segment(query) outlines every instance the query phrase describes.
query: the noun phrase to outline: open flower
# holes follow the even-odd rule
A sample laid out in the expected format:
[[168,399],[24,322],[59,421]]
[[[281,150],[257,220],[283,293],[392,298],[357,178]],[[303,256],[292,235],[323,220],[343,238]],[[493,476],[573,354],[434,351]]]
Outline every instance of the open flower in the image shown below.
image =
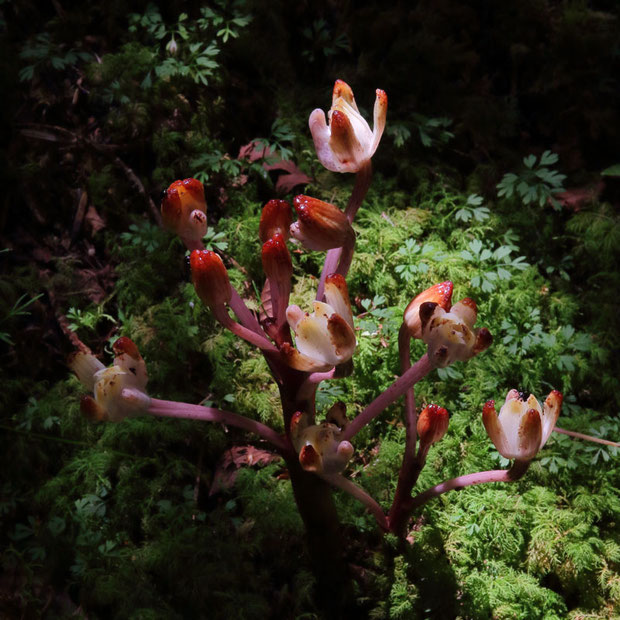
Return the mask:
[[297,239],[308,249],[319,251],[324,251],[343,246],[346,242],[354,239],[355,233],[345,214],[337,207],[329,203],[304,195],[299,195],[294,198],[293,203],[299,219],[290,226],[290,234]]
[[300,463],[305,470],[327,474],[339,473],[344,469],[351,458],[354,450],[352,444],[348,441],[339,441],[341,429],[334,424],[326,422],[316,425],[307,425],[307,415],[297,411],[291,419],[291,440],[299,456]]
[[173,182],[163,194],[161,206],[162,218],[165,226],[177,234],[183,241],[194,249],[194,244],[201,241],[207,231],[206,203],[203,184],[198,180],[190,178]]
[[563,398],[560,392],[553,390],[546,399],[542,408],[536,398],[531,394],[526,399],[524,394],[513,389],[508,392],[504,405],[500,408],[499,417],[495,409],[495,404],[493,400],[486,402],[483,408],[483,422],[488,435],[501,455],[508,459],[531,460],[546,443],[559,417]]
[[353,328],[353,322],[347,288],[343,276],[332,274],[326,280],[325,292],[327,303],[315,301],[313,314],[304,313],[297,305],[292,305],[287,308],[286,315],[289,325],[295,334],[296,350],[285,343],[282,348],[282,352],[288,364],[294,368],[304,371],[323,371],[350,360],[356,347],[356,340]]
[[309,124],[318,158],[322,165],[332,172],[357,172],[374,154],[377,148],[385,127],[387,111],[387,95],[383,90],[377,89],[374,110],[374,124],[372,132],[366,120],[360,115],[351,87],[342,80],[337,80],[334,85],[331,109],[328,113],[329,125],[322,109],[315,109],[310,115]]
[[145,391],[148,378],[144,361],[135,345],[130,339],[123,337],[118,339],[113,347],[116,355],[114,365],[107,368],[90,353],[78,352],[70,358],[69,365],[86,388],[93,391],[94,397],[86,394],[81,401],[81,411],[92,420],[119,422],[126,418],[144,413],[150,404],[150,399]]
[[[438,296],[443,298],[440,302],[430,301],[423,301],[418,307],[422,340],[428,345],[428,355],[432,363],[437,367],[443,368],[456,361],[465,361],[489,347],[492,342],[492,336],[487,328],[474,328],[477,316],[477,306],[471,298],[465,298],[450,308],[449,298],[451,295],[451,289],[446,297],[439,291]],[[412,321],[414,334],[420,333],[417,325]]]

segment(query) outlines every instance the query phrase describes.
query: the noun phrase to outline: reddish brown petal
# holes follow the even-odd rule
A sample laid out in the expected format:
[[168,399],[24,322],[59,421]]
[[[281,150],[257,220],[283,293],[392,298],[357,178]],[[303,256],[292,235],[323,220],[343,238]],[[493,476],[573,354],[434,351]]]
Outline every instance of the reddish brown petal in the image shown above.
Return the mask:
[[445,311],[449,311],[451,306],[451,300],[453,289],[453,283],[450,281],[444,281],[429,288],[416,296],[407,307],[404,314],[404,321],[407,325],[411,337],[420,339],[422,336],[422,326],[420,316],[420,307],[423,303],[432,302],[442,307]]
[[286,341],[281,345],[280,352],[286,364],[292,368],[304,372],[322,372],[334,368],[332,364],[323,363],[312,359],[307,356],[302,354],[296,349],[288,343]]
[[339,110],[332,111],[330,126],[331,130],[331,136],[329,142],[331,149],[339,161],[342,165],[359,164],[359,159],[363,154],[363,150],[353,127],[347,115]]
[[351,357],[356,345],[355,335],[347,321],[338,314],[333,314],[328,320],[327,326],[331,342],[334,348],[335,356],[342,359]]
[[206,214],[206,205],[203,186],[201,182],[192,178],[182,180],[178,180],[172,183],[164,193],[161,206],[162,218],[165,226],[178,234],[185,234],[183,228],[189,220],[192,211],[197,210]]
[[492,333],[486,328],[480,328],[476,334],[476,340],[473,349],[473,355],[476,355],[481,352],[489,348],[493,341]]
[[348,103],[357,111],[357,105],[356,105],[353,92],[350,86],[345,82],[343,80],[337,79],[334,85],[332,97],[332,102],[334,102],[337,98],[341,97]]
[[420,305],[419,309],[420,329],[422,333],[424,331],[428,323],[431,319],[433,315],[438,304],[434,302],[425,302]]
[[542,433],[541,417],[539,413],[536,409],[529,409],[522,418],[519,428],[519,454],[518,458],[521,460],[529,460],[533,458],[540,448]]
[[328,304],[331,305],[335,312],[344,318],[353,329],[353,318],[348,289],[345,278],[339,274],[329,274],[325,280],[325,297]]
[[91,395],[83,395],[80,400],[80,410],[85,417],[91,421],[98,422],[105,420],[107,416],[105,411],[95,400]]
[[117,339],[113,345],[113,351],[116,356],[126,354],[135,359],[140,359],[141,356],[137,347],[134,342],[127,337],[122,336]]

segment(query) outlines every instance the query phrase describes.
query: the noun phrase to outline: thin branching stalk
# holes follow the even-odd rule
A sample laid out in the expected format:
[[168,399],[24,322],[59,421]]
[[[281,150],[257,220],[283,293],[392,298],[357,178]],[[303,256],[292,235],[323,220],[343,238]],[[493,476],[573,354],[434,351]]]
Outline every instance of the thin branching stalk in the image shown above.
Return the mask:
[[470,486],[486,483],[499,482],[513,482],[523,477],[529,467],[531,461],[523,461],[515,460],[511,468],[507,470],[491,470],[460,476],[443,482],[430,488],[411,499],[406,508],[410,513],[419,507],[425,504],[432,499],[452,490],[460,490]]
[[248,418],[242,415],[212,407],[207,407],[186,403],[152,398],[147,412],[153,416],[177,418],[214,422],[236,427],[253,433],[268,441],[282,453],[288,454],[291,450],[289,443],[285,438],[269,427],[257,421]]
[[339,488],[353,497],[365,506],[370,513],[374,516],[379,526],[385,531],[389,530],[387,518],[379,504],[363,489],[351,481],[340,474],[321,474],[321,477],[333,485]]
[[615,447],[620,447],[620,443],[588,435],[573,431],[563,429],[556,426],[553,430],[555,432],[576,438],[592,442],[610,446]]
[[392,404],[410,388],[427,375],[433,368],[427,354],[424,354],[416,363],[364,409],[346,428],[343,432],[342,436],[342,440],[349,440],[365,426]]

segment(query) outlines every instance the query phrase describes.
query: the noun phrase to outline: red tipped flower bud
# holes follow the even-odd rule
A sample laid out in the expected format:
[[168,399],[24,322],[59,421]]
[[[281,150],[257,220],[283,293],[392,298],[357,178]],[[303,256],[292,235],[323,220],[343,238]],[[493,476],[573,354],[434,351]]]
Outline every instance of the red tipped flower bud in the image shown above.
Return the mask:
[[171,184],[164,194],[161,205],[162,218],[165,226],[177,234],[183,239],[198,241],[207,233],[206,205],[203,184],[195,179],[190,178],[182,180],[178,180]]
[[439,441],[444,435],[447,430],[449,422],[449,415],[446,409],[432,403],[423,409],[418,418],[417,425],[417,432],[420,438],[421,448],[430,446],[430,445]]
[[295,197],[293,202],[298,216],[298,221],[291,225],[290,229],[291,235],[297,239],[306,247],[312,250],[323,251],[343,246],[346,241],[354,237],[354,232],[345,214],[334,205],[308,196],[300,195]]
[[277,233],[281,234],[285,240],[289,238],[290,234],[289,229],[292,222],[292,212],[290,204],[284,200],[273,199],[266,203],[262,210],[259,228],[259,237],[262,243],[265,243]]
[[293,269],[290,254],[286,245],[285,240],[282,234],[276,233],[268,240],[264,244],[262,248],[262,259],[263,269],[267,277],[281,283],[285,283],[289,282],[292,276]]
[[190,256],[190,264],[193,283],[196,291],[203,303],[212,309],[226,304],[230,301],[232,292],[230,283],[226,269],[221,259],[216,253],[206,250],[194,250]]
[[440,306],[447,311],[450,309],[453,289],[453,283],[450,281],[444,281],[429,288],[416,296],[407,307],[404,314],[404,321],[412,338],[422,339],[422,326],[420,316],[420,308],[422,304],[431,302]]

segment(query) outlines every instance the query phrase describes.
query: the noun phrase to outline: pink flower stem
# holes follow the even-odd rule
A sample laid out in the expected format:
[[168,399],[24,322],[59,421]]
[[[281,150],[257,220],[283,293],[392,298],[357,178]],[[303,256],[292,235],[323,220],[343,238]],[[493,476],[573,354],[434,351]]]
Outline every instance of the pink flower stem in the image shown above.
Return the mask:
[[492,470],[474,473],[461,476],[445,481],[435,486],[412,498],[407,504],[406,508],[409,513],[436,497],[451,490],[460,490],[466,487],[484,483],[499,482],[511,482],[519,479],[526,473],[531,461],[523,461],[515,460],[512,466],[509,470]]
[[147,412],[152,415],[162,417],[180,418],[220,423],[239,428],[256,434],[269,442],[283,454],[290,452],[290,447],[286,439],[268,426],[235,413],[221,410],[216,408],[180,402],[152,398]]
[[556,426],[553,431],[558,433],[563,434],[580,439],[614,447],[620,447],[620,443],[584,434],[578,432],[570,431],[560,428]]
[[363,489],[351,481],[340,474],[319,474],[323,479],[352,496],[364,505],[367,509],[375,518],[379,526],[385,531],[389,531],[388,522],[387,518],[379,504]]
[[365,162],[356,174],[354,187],[346,208],[345,213],[350,223],[353,223],[355,216],[361,205],[368,191],[372,178],[372,166],[370,158],[367,162]]
[[187,249],[190,253],[195,250],[204,250],[204,245],[202,240],[194,240],[181,236],[180,237],[181,241],[183,242]]
[[[354,238],[350,248],[350,255],[342,261],[343,248],[336,248],[328,251],[324,263],[317,290],[316,301],[323,301],[325,280],[327,276],[338,271],[341,275],[346,276],[352,260],[354,244]],[[356,174],[354,187],[345,210],[348,220],[352,224],[356,214],[360,207],[366,195],[372,179],[372,167],[371,162],[369,159],[360,169]]]
[[335,248],[328,251],[324,263],[317,290],[316,301],[323,301],[325,281],[326,277],[331,274],[336,272],[342,249],[343,248]]
[[[410,454],[415,457],[417,440],[417,415],[416,411],[414,390],[412,385],[405,393],[405,425],[407,437],[406,450],[406,454]],[[399,344],[399,356],[401,368],[402,375],[411,368],[410,347],[411,336],[404,322],[399,331],[398,346]]]
[[298,389],[297,398],[303,400],[313,399],[319,383],[325,380],[333,379],[336,371],[335,366],[332,370],[325,372],[315,372],[308,375],[307,377]]
[[393,403],[409,389],[427,375],[433,368],[427,354],[424,354],[417,362],[380,395],[365,408],[344,430],[342,434],[341,440],[349,440],[366,425]]
[[338,263],[335,273],[346,277],[352,262],[355,245],[355,236],[351,236],[345,243],[340,252]]
[[231,286],[231,297],[229,304],[234,313],[237,317],[239,321],[244,327],[248,328],[257,333],[262,333],[261,327],[253,313],[249,310],[236,290]]
[[223,305],[222,307],[213,309],[215,315],[217,319],[222,325],[241,338],[258,347],[264,351],[277,352],[277,348],[265,337],[250,330],[233,320],[227,313]]

